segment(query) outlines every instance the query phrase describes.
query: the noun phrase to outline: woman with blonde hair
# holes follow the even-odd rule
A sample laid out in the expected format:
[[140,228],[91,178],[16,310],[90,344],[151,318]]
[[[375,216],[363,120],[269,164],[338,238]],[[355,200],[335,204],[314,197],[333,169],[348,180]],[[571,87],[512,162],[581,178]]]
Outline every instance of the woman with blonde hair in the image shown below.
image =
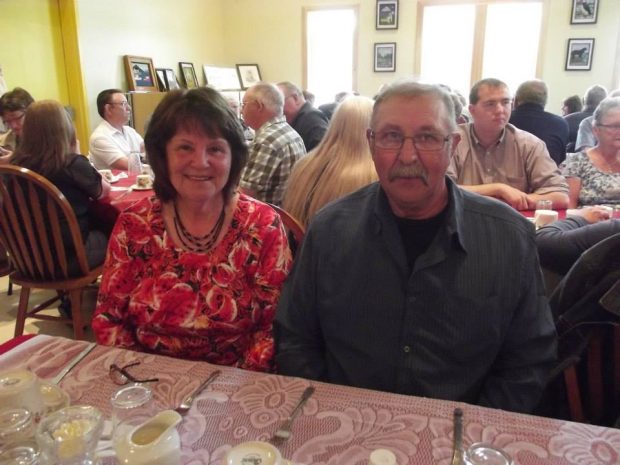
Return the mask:
[[328,130],[319,145],[308,155],[296,163],[289,179],[283,202],[283,208],[307,227],[313,216],[326,204],[377,180],[377,176],[366,137],[366,131],[369,126],[374,100],[360,96],[354,96],[346,99],[338,106],[331,120]]

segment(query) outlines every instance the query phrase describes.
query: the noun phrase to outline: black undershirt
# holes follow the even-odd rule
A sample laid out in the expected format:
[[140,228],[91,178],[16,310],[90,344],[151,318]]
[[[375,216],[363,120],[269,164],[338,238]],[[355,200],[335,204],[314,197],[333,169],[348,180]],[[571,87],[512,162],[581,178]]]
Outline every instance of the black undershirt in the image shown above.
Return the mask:
[[427,250],[445,219],[446,214],[448,207],[434,217],[426,219],[420,220],[396,217],[397,226],[405,249],[409,270],[412,271],[416,260],[421,255]]

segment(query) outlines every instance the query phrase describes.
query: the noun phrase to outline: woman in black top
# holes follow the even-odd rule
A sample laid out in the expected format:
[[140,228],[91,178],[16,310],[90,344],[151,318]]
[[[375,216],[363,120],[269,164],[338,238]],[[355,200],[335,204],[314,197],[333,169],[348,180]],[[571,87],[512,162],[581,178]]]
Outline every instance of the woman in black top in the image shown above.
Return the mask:
[[[101,264],[105,257],[108,238],[103,232],[93,228],[89,220],[88,208],[91,199],[99,199],[109,195],[110,186],[90,163],[87,158],[76,153],[76,138],[74,126],[63,106],[59,102],[52,100],[36,101],[27,108],[20,142],[9,163],[30,169],[47,178],[64,194],[75,212],[85,246],[88,262],[91,268]],[[66,246],[70,243],[68,225],[61,225]],[[73,275],[79,272],[78,262],[70,263],[69,268]]]

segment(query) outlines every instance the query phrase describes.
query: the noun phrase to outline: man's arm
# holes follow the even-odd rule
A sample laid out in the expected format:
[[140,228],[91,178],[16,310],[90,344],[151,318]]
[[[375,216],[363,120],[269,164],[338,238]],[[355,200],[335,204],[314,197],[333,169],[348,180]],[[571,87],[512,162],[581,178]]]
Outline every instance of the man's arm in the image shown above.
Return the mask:
[[526,168],[529,180],[529,187],[531,192],[528,196],[531,204],[535,208],[537,200],[551,200],[553,204],[552,208],[557,209],[565,209],[569,206],[568,187],[566,180],[562,175],[557,165],[550,156],[544,143],[539,139],[536,144],[526,148],[525,158]]
[[531,412],[537,405],[551,369],[556,360],[557,337],[550,309],[547,301],[532,230],[523,240],[528,242],[521,245],[522,265],[518,271],[522,281],[510,283],[520,288],[520,296],[505,335],[504,342],[488,376],[484,382],[479,401],[480,405],[520,412]]
[[111,169],[117,169],[128,170],[128,157],[122,152],[119,149],[113,142],[103,137],[97,137],[95,138],[91,138],[89,146],[89,151],[92,157],[93,157],[100,163]]
[[503,183],[489,183],[491,184],[469,185],[461,185],[460,188],[486,196],[495,198],[504,202],[518,210],[526,210],[535,208],[536,204],[534,200],[529,198],[527,194],[515,188]]
[[295,259],[293,269],[283,288],[274,322],[274,334],[276,349],[276,365],[279,373],[292,376],[297,376],[309,379],[324,379],[326,370],[323,338],[318,320],[316,277],[318,266],[311,229],[304,239],[302,247]]

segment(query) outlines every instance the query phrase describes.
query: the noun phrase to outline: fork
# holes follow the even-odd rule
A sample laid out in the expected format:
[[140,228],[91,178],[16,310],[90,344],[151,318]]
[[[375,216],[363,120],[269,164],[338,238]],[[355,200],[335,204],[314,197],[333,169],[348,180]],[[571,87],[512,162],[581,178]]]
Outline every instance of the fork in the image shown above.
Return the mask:
[[303,392],[297,404],[292,411],[289,416],[281,426],[280,426],[271,439],[272,442],[282,442],[286,441],[290,438],[292,433],[291,430],[292,423],[306,402],[311,397],[315,390],[314,386],[308,386]]
[[217,370],[212,372],[210,376],[192,393],[183,399],[180,405],[175,409],[178,413],[182,415],[186,413],[190,409],[193,402],[195,396],[199,394],[208,386],[221,374],[221,370]]

